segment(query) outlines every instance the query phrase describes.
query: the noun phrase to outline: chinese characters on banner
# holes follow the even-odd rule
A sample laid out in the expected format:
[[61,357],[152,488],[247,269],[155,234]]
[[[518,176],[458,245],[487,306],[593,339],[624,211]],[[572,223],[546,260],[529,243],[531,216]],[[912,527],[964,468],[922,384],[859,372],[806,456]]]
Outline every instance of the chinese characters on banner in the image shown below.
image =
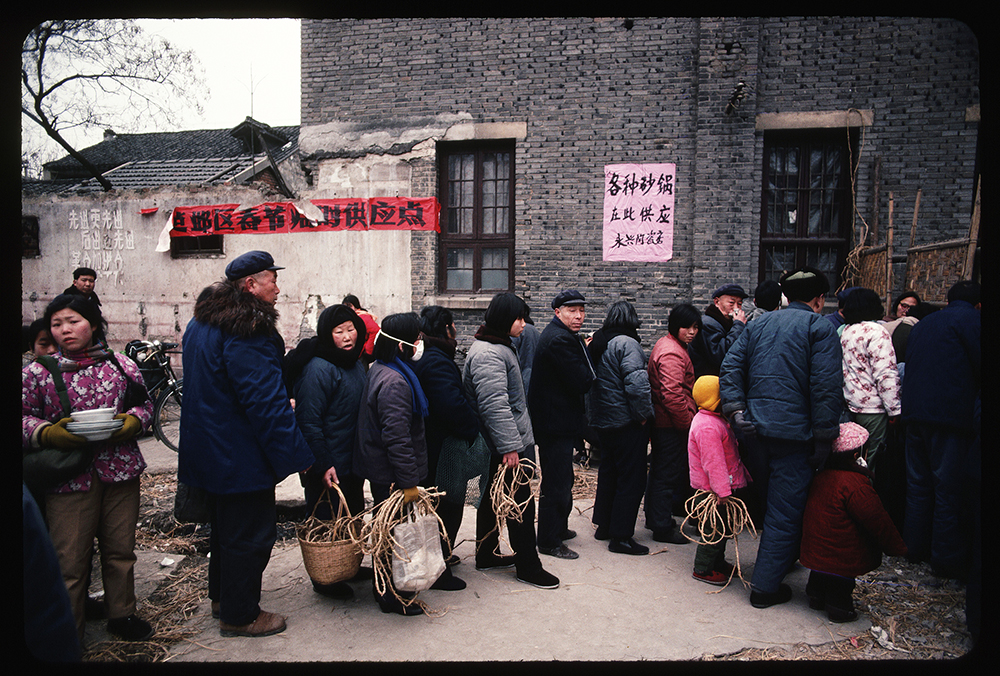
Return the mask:
[[183,207],[174,207],[170,237],[236,234],[288,233],[304,231],[385,230],[416,230],[439,231],[439,206],[435,198],[396,198],[380,197],[368,199],[359,198],[315,200],[310,201],[322,214],[322,220],[312,220],[292,203],[263,203],[247,209],[237,210],[238,204],[229,204]]
[[94,269],[103,284],[106,280],[115,285],[124,283],[122,276],[125,266],[124,251],[135,250],[134,231],[124,227],[120,208],[82,208],[69,211],[69,230],[78,232],[80,236],[78,248],[70,248],[70,268],[87,267]]
[[603,261],[665,262],[671,259],[674,216],[675,163],[656,164],[627,164],[605,165],[604,172]]

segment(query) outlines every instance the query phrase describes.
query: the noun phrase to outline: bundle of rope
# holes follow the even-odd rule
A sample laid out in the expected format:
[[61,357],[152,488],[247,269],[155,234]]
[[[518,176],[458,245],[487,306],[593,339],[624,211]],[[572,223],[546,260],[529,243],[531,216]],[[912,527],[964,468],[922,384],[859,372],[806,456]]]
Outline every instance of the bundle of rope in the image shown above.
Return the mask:
[[[757,532],[746,506],[742,500],[731,495],[722,504],[714,492],[699,489],[685,501],[686,515],[681,525],[680,532],[689,540],[696,543],[709,545],[721,543],[725,538],[733,538],[736,563],[724,587],[710,593],[718,593],[728,585],[735,573],[747,587],[749,585],[742,575],[737,536],[747,529],[755,539]],[[684,533],[684,524],[693,519],[697,524],[700,539],[696,539]]]
[[[511,547],[506,537],[504,525],[509,518],[520,523],[529,501],[537,499],[540,482],[532,480],[540,476],[540,469],[533,461],[521,458],[515,468],[501,467],[490,486],[488,498],[491,502],[496,516],[496,523],[494,527],[498,532],[499,536],[497,547],[494,552],[498,557],[502,555],[499,546],[501,540]],[[519,502],[515,498],[520,488],[526,485],[530,488],[525,499]]]
[[[393,535],[393,528],[407,519],[404,510],[404,492],[398,489],[391,492],[385,501],[366,510],[359,515],[359,519],[369,517],[362,527],[356,532],[352,532],[352,537],[362,548],[363,553],[371,556],[375,587],[380,595],[385,595],[387,588],[404,605],[418,604],[427,613],[431,612],[417,595],[403,598],[391,583],[392,575],[391,561],[394,553],[401,554],[401,549]],[[418,496],[412,503],[417,510],[431,514],[437,519],[440,532],[445,535],[445,527],[435,510],[439,497],[444,494],[433,488],[418,487]]]

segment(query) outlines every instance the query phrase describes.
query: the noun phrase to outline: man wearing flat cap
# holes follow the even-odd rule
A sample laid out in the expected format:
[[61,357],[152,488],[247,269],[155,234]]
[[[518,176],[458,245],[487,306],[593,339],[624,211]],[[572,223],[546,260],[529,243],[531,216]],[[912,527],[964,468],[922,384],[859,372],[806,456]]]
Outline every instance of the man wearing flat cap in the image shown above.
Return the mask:
[[572,489],[574,478],[572,463],[574,448],[586,425],[585,396],[596,378],[584,341],[579,334],[585,318],[585,298],[578,290],[568,289],[557,294],[552,303],[554,317],[542,332],[536,347],[528,396],[529,412],[538,449],[542,481],[539,501],[537,542],[539,553],[566,559],[577,559],[579,555],[562,542],[575,537],[576,533],[568,529],[568,518],[572,508]]
[[765,518],[751,583],[750,601],[754,607],[764,608],[790,600],[792,591],[782,580],[798,556],[804,510],[812,476],[824,463],[839,432],[843,386],[841,342],[832,323],[820,315],[830,284],[823,273],[808,266],[784,274],[779,282],[789,306],[762,315],[748,325],[722,362],[720,384],[724,412],[738,435],[754,437],[768,469]]
[[702,328],[690,345],[690,354],[696,379],[706,374],[719,376],[722,362],[726,354],[742,333],[746,325],[746,319],[742,306],[742,301],[749,296],[738,284],[725,284],[716,289],[713,293],[712,303],[707,307],[702,317]]
[[282,378],[284,343],[277,329],[277,271],[282,269],[266,251],[251,251],[233,259],[225,269],[225,279],[206,287],[198,297],[193,316],[183,335],[184,405],[182,410],[178,468],[179,481],[208,492],[211,511],[209,590],[213,615],[219,617],[222,636],[266,636],[285,630],[285,617],[260,609],[261,583],[276,537],[275,486],[287,476],[308,469],[315,459],[296,422]]

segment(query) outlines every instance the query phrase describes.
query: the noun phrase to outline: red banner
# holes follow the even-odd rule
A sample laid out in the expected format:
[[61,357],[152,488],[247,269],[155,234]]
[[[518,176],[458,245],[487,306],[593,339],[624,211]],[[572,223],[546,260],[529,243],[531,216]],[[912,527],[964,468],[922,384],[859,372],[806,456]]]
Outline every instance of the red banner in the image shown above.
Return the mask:
[[368,199],[357,198],[318,200],[310,200],[322,213],[322,220],[312,220],[291,202],[263,203],[247,209],[237,210],[238,204],[211,205],[173,208],[171,237],[235,234],[292,233],[302,231],[387,230],[418,230],[439,232],[439,218],[440,206],[435,198],[380,197]]

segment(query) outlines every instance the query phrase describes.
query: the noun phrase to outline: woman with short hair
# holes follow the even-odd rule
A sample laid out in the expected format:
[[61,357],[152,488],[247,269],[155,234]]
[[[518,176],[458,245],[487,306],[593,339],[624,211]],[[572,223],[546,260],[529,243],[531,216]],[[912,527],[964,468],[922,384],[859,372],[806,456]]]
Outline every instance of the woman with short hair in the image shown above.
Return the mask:
[[603,325],[594,335],[588,346],[591,361],[595,366],[596,380],[589,393],[591,425],[597,429],[602,453],[592,519],[596,527],[595,538],[609,541],[608,549],[613,552],[638,555],[649,553],[649,548],[634,541],[633,534],[638,510],[644,494],[646,481],[646,450],[649,438],[647,420],[653,417],[653,413],[646,359],[637,330],[641,324],[634,306],[623,299],[611,305]]
[[682,304],[673,308],[668,317],[668,334],[657,341],[650,357],[648,370],[654,413],[654,425],[651,431],[651,451],[645,501],[646,527],[653,532],[653,540],[675,544],[684,544],[688,542],[678,527],[673,515],[679,513],[687,496],[690,492],[687,445],[688,431],[697,409],[692,393],[695,377],[688,347],[701,329],[701,314],[692,304]]
[[[480,422],[480,427],[491,453],[488,485],[492,485],[497,473],[503,471],[508,491],[512,488],[513,469],[523,460],[534,460],[534,438],[519,363],[511,339],[522,333],[529,310],[524,301],[513,293],[506,292],[495,295],[489,305],[465,360],[463,381],[466,392]],[[525,506],[520,520],[508,518],[506,524],[514,556],[498,555],[499,539],[497,516],[488,495],[483,497],[477,515],[477,538],[476,569],[483,570],[515,567],[517,579],[540,588],[553,589],[559,585],[559,579],[543,569],[536,546],[534,498],[528,483],[519,483],[513,490],[512,500]]]

